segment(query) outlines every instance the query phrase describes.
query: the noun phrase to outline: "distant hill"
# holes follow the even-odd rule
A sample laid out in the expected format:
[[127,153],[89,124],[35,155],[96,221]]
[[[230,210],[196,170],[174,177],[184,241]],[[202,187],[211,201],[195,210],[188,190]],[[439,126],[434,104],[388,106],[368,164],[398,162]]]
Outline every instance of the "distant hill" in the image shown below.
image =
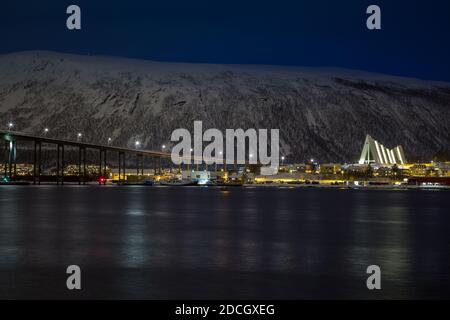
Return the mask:
[[406,157],[430,160],[432,156],[448,152],[450,148],[450,84],[417,80],[349,70],[268,66],[210,65],[155,62],[95,56],[81,56],[48,52],[31,51],[0,55],[0,121],[6,125],[10,120],[17,124],[17,130],[39,133],[48,125],[52,135],[73,139],[77,132],[83,132],[86,140],[104,143],[111,136],[115,145],[132,145],[137,138],[149,149],[158,149],[163,143],[168,144],[172,130],[180,127],[191,128],[194,120],[202,120],[205,128],[279,128],[282,154],[287,155],[289,161],[303,161],[312,157],[324,161],[357,161],[366,133],[388,146],[404,145]]

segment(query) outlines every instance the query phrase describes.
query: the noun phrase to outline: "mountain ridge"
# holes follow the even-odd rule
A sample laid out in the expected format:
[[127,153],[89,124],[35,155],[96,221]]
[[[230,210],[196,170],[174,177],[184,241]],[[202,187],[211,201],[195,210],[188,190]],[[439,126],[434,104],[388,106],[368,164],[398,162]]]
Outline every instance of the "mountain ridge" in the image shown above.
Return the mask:
[[427,159],[450,149],[450,84],[352,70],[279,66],[199,64],[145,61],[112,57],[84,56],[44,51],[28,51],[0,55],[0,118],[5,124],[12,120],[20,130],[39,134],[44,127],[50,127],[52,134],[70,139],[80,131],[91,142],[101,143],[112,137],[116,145],[132,146],[135,140],[141,140],[144,148],[157,149],[163,144],[168,144],[172,130],[182,127],[192,130],[193,120],[202,120],[205,128],[213,127],[223,130],[227,128],[280,128],[281,153],[293,161],[303,161],[312,157],[322,161],[356,161],[367,133],[387,146],[403,145],[407,158]]

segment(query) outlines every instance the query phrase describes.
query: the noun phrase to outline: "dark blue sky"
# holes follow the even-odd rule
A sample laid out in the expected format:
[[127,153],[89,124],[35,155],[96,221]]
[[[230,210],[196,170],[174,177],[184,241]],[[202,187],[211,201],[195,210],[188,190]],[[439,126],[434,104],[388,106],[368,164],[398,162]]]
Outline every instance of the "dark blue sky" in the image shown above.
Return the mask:
[[[169,61],[250,64],[265,64],[343,67],[437,80],[450,81],[450,0],[411,0],[367,1],[363,0],[259,1],[212,0],[206,1],[153,0],[101,1],[58,0],[22,1],[18,0],[0,4],[0,53],[35,49],[87,54],[96,54]],[[365,10],[369,4],[378,4],[382,9],[382,31],[368,31],[365,26],[366,17]],[[82,31],[70,31],[66,29],[66,6],[76,4],[82,8]]]

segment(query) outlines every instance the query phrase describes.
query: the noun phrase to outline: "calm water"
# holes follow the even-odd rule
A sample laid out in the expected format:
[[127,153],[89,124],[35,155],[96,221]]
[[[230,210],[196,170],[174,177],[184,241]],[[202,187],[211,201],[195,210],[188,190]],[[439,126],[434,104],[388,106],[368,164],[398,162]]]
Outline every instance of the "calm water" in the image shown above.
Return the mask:
[[[450,298],[450,191],[368,191],[256,188],[208,188],[59,186],[1,186],[0,191],[0,298],[306,298]],[[76,292],[66,290],[66,266],[78,264],[82,270],[82,291]],[[380,265],[382,273],[382,290],[377,292],[366,290],[366,267],[373,264]]]

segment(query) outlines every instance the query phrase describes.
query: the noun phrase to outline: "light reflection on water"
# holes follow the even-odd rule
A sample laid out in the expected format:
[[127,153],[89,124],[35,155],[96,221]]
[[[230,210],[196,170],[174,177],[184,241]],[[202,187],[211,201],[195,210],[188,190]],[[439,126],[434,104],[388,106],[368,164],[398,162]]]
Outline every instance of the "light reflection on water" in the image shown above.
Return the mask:
[[[449,269],[450,218],[447,212],[447,193],[379,191],[320,190],[256,188],[199,188],[115,187],[42,186],[29,188],[15,187],[0,189],[0,269],[13,274],[22,268],[61,268],[69,264],[78,264],[89,270],[99,270],[96,297],[184,297],[309,298],[450,297]],[[383,292],[375,296],[365,289],[366,267],[372,264],[381,265],[383,277]],[[16,286],[3,277],[0,284],[10,290],[21,290]],[[108,279],[108,290],[100,291],[105,284],[99,279]],[[27,291],[32,297],[34,291],[28,287]]]

